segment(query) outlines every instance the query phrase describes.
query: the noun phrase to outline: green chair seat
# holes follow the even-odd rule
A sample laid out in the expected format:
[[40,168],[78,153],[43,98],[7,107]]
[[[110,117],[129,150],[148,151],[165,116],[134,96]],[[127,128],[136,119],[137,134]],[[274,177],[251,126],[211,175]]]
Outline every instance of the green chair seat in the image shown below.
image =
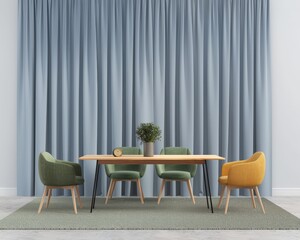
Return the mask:
[[[123,164],[106,164],[105,166],[105,170],[108,177],[111,177],[112,173],[118,172],[121,171],[135,171],[140,173],[140,177],[143,177],[144,174],[146,169],[146,165],[144,164],[135,165],[137,164],[130,165]],[[136,147],[117,147],[122,150],[122,154],[125,155],[141,155],[142,153],[140,149]]]
[[190,179],[191,177],[191,176],[190,172],[182,171],[166,171],[162,173],[161,176],[162,179],[179,180],[183,180]]
[[79,185],[84,183],[84,178],[81,176],[77,176],[76,175],[75,180],[76,185]]
[[140,172],[134,171],[124,170],[126,171],[118,171],[111,173],[110,178],[113,179],[120,179],[120,180],[122,179],[126,180],[131,179],[139,179],[141,176]]

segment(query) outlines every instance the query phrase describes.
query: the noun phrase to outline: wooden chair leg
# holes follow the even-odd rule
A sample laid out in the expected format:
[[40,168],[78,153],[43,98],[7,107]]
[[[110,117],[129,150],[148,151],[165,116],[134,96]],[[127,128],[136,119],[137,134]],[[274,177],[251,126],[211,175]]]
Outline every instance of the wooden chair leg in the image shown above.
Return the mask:
[[112,187],[109,198],[111,199],[116,185],[117,180],[113,179],[112,180]]
[[217,208],[218,207],[219,209],[222,203],[223,198],[226,187],[226,185],[222,185],[222,189],[219,201]]
[[75,214],[77,214],[77,208],[76,203],[75,192],[74,188],[75,190],[75,186],[72,186],[71,188],[71,192],[72,196],[73,204]]
[[163,190],[165,185],[165,181],[167,180],[163,179],[162,182],[159,195],[157,204],[159,205],[160,203],[160,201],[162,197]]
[[186,181],[190,195],[194,205],[195,203],[195,201],[192,188],[190,179],[186,180]]
[[142,192],[142,197],[145,202],[145,199],[143,191]]
[[251,188],[250,191],[252,201],[253,207],[254,208],[256,208],[256,203],[255,202],[254,195],[253,188]]
[[255,192],[257,196],[263,212],[265,215],[265,210],[261,199],[259,191],[257,185],[255,188]]
[[48,198],[46,208],[48,208],[52,194],[52,189],[50,188],[48,188]]
[[113,183],[113,179],[111,179],[108,191],[107,190],[107,194],[105,203],[106,205],[110,196],[110,194],[112,187]]
[[138,179],[136,180],[140,195],[140,199],[142,204],[144,204],[142,189],[140,179]]
[[77,184],[76,186],[75,189],[76,187],[77,199],[79,203],[80,208],[84,207],[83,206],[82,202],[80,198],[79,186]]
[[229,186],[227,186],[227,196],[225,210],[225,214],[227,214],[228,207],[230,198],[230,194],[231,190]]
[[48,190],[47,185],[46,187],[45,185],[44,190],[40,204],[38,211],[38,215],[40,213],[44,202],[44,200]]

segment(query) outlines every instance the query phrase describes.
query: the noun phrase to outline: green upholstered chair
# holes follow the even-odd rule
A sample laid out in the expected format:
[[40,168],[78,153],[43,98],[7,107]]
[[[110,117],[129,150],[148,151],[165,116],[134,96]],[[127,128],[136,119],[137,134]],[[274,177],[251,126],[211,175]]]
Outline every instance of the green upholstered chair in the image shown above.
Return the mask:
[[41,181],[44,185],[44,192],[39,206],[38,213],[40,213],[44,202],[45,197],[48,195],[48,199],[46,207],[48,207],[52,193],[52,189],[58,188],[69,189],[71,190],[73,203],[74,211],[77,215],[77,211],[75,195],[75,189],[77,193],[77,197],[81,208],[82,206],[78,185],[84,183],[84,179],[81,172],[81,166],[77,163],[55,159],[50,153],[46,152],[42,152],[39,156],[39,161],[38,166],[39,174]]
[[[117,181],[134,181],[138,184],[137,185],[140,195],[140,199],[143,204],[144,202],[144,196],[141,185],[140,178],[143,177],[146,169],[146,165],[145,164],[135,165],[131,165],[111,164],[107,164],[105,165],[105,169],[107,176],[111,179],[109,188],[107,194],[105,204],[107,204],[109,198],[111,198]],[[142,153],[140,149],[136,147],[119,147],[117,148],[122,149],[122,155],[141,155]]]
[[[156,171],[158,176],[163,179],[161,186],[159,195],[158,199],[158,203],[159,205],[162,195],[166,180],[167,181],[177,181],[186,182],[187,184],[190,195],[193,202],[195,205],[195,200],[193,195],[193,191],[191,185],[190,179],[195,176],[196,172],[197,166],[196,164],[157,164],[156,167]],[[190,150],[188,148],[180,147],[166,147],[161,150],[160,154],[171,155],[188,155],[190,154]]]

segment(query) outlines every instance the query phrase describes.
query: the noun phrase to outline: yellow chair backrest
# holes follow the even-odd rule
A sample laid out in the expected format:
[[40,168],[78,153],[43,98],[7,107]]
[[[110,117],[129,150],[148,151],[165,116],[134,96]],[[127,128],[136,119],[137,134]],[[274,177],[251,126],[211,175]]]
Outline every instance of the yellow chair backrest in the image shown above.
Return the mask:
[[265,160],[265,156],[263,152],[256,152],[248,159],[247,160],[237,164],[233,165],[229,168],[228,175],[228,184],[233,186],[242,187],[246,187],[257,186],[261,184],[264,178],[265,174],[266,163]]

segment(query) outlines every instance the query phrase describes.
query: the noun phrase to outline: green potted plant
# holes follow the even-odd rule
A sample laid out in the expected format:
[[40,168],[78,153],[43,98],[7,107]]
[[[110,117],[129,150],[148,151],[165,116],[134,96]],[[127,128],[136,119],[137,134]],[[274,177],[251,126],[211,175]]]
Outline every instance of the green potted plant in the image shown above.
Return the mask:
[[144,156],[147,157],[151,157],[153,156],[154,148],[154,142],[161,139],[161,131],[159,127],[153,123],[141,123],[139,127],[137,128],[136,133],[138,139],[139,139],[143,142],[144,146]]

